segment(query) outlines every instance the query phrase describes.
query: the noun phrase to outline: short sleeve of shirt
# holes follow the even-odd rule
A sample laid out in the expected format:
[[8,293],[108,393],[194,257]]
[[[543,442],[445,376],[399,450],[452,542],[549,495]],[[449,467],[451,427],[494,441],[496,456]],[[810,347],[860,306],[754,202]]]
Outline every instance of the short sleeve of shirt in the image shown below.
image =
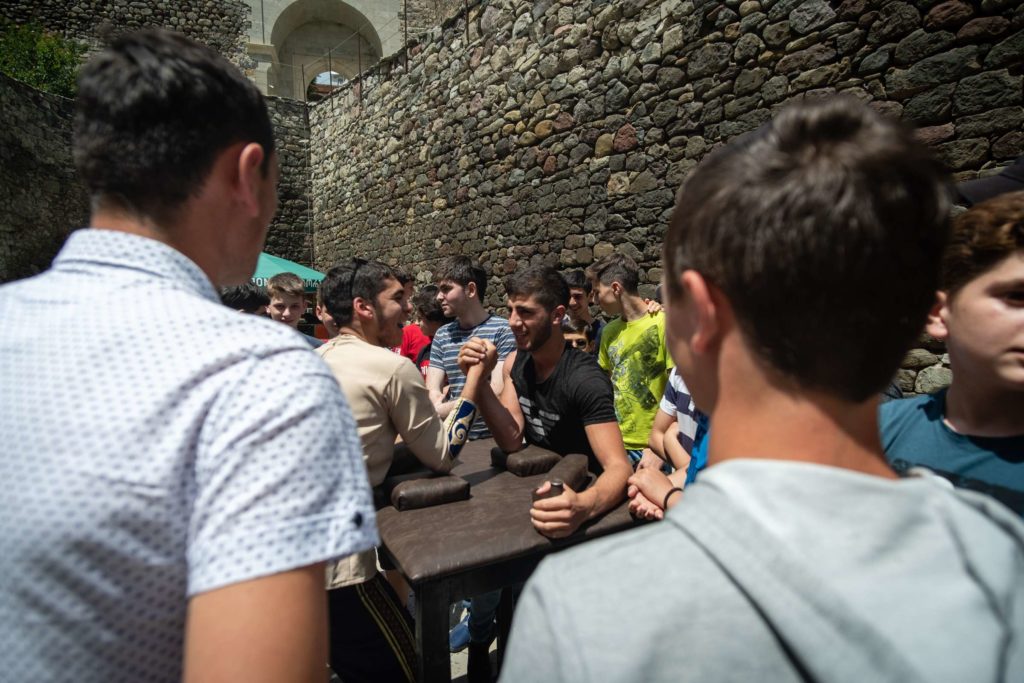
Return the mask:
[[516,350],[516,345],[514,336],[507,322],[506,322],[495,336],[495,344],[498,354],[498,359],[502,360],[512,352]]
[[335,559],[374,547],[379,542],[368,481],[355,424],[337,383],[325,365],[310,351],[294,349],[244,361],[224,371],[232,374],[210,408],[209,418],[197,437],[188,550],[188,595],[192,595],[234,583]]
[[444,370],[444,349],[450,344],[451,330],[450,326],[458,323],[448,323],[437,330],[432,342],[430,354],[429,367]]
[[586,362],[580,362],[576,367],[571,377],[574,389],[575,399],[583,425],[597,424],[616,421],[612,384],[608,376],[597,366],[592,357],[585,357]]
[[666,385],[665,391],[659,405],[659,409],[663,412],[671,416],[676,417],[676,406],[678,398],[678,393],[672,380],[674,376],[670,375],[669,381]]

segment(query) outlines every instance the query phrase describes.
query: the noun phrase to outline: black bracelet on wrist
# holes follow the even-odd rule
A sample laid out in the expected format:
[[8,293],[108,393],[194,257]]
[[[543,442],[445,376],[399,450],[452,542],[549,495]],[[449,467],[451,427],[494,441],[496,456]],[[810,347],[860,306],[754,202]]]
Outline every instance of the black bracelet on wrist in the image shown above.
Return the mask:
[[676,492],[681,492],[684,490],[680,487],[672,487],[666,494],[663,501],[662,509],[667,512],[669,498]]

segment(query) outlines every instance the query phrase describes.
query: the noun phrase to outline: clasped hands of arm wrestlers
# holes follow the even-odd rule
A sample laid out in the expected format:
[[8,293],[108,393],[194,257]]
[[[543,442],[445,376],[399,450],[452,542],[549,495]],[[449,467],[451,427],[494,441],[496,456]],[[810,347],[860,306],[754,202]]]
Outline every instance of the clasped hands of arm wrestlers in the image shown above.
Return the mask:
[[[504,380],[500,397],[496,396],[489,385],[482,383],[477,398],[478,408],[498,446],[507,452],[513,452],[524,448],[523,435],[525,421],[510,374],[516,354],[511,354],[505,359],[503,370]],[[566,485],[561,495],[535,501],[530,511],[532,523],[539,533],[552,538],[567,537],[592,515],[594,505],[593,496],[579,494]],[[460,350],[458,358],[459,367],[467,376],[481,365],[484,376],[489,375],[498,362],[497,349],[493,342],[475,337],[466,342]],[[545,482],[538,491],[541,495],[550,489],[550,482]]]

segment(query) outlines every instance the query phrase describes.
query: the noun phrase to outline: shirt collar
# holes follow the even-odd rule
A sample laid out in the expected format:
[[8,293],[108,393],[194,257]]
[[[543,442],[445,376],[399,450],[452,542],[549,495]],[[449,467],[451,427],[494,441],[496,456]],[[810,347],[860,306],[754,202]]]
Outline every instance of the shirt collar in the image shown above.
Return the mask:
[[90,228],[78,230],[72,233],[54,260],[53,267],[57,269],[72,264],[87,264],[131,269],[172,281],[177,285],[214,302],[219,302],[219,296],[206,274],[193,261],[171,246],[149,238],[119,231]]

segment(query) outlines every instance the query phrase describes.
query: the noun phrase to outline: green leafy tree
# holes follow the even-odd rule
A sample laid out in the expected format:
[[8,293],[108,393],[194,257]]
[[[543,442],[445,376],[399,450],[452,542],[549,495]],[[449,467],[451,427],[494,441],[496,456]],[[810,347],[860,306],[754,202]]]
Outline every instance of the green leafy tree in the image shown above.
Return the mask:
[[82,44],[46,31],[34,24],[20,25],[5,23],[0,25],[0,71],[33,87],[67,97],[74,97],[76,90],[76,78],[86,47]]

